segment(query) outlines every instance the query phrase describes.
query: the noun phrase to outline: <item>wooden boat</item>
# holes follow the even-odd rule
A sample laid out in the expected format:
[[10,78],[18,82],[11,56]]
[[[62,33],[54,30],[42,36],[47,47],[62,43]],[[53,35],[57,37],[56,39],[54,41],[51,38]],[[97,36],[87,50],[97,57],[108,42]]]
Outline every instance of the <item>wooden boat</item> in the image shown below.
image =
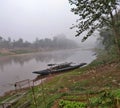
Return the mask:
[[65,66],[63,65],[62,64],[60,68],[60,65],[56,67],[56,66],[51,68],[39,71],[34,71],[33,73],[41,75],[41,76],[46,75],[53,74],[66,71],[72,70],[83,66],[87,64],[88,63],[82,63],[77,65],[71,66],[70,64],[68,65],[66,64]]
[[66,63],[56,64],[49,64],[47,65],[52,67],[49,69],[53,69],[51,70],[55,69],[59,69],[69,67],[72,63],[71,61],[70,63],[64,62]]

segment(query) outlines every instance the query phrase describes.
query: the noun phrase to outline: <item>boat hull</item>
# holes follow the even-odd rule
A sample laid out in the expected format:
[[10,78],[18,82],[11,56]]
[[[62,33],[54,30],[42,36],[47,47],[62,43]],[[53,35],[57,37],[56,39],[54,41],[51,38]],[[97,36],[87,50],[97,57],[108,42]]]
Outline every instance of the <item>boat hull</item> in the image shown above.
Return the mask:
[[59,69],[54,69],[56,70],[52,69],[54,70],[50,69],[47,69],[39,71],[35,71],[32,73],[38,74],[42,76],[52,74],[58,73],[71,70],[81,67],[87,64],[85,63],[81,63],[81,64],[73,66],[71,66]]

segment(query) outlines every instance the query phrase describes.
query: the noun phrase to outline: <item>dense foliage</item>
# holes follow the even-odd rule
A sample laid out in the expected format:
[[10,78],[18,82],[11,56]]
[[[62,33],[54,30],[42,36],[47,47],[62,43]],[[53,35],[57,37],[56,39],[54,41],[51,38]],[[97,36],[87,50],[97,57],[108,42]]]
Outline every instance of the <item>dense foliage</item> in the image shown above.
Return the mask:
[[25,41],[21,38],[17,40],[13,40],[9,37],[8,39],[4,39],[3,37],[0,37],[0,49],[5,48],[10,49],[23,48],[21,49],[25,48],[29,48],[40,49],[50,49],[48,48],[52,49],[50,48],[54,49],[58,49],[71,48],[77,47],[77,43],[74,41],[69,39],[62,35],[58,36],[57,36],[52,39],[47,38],[43,39],[35,38],[37,39],[33,42],[31,42]]
[[102,40],[100,42],[104,45],[105,49],[105,50],[109,50],[111,47],[115,45],[115,37],[114,39],[113,34],[111,30],[109,29],[103,29],[101,30],[100,31],[100,38],[98,39]]
[[111,17],[113,17],[113,11],[116,11],[116,15],[118,13],[117,9],[118,1],[120,0],[96,0],[98,1],[94,0],[69,0],[71,4],[74,4],[75,6],[76,7],[72,8],[72,12],[74,12],[74,13],[79,15],[81,17],[78,20],[78,25],[76,25],[74,26],[78,28],[77,35],[75,36],[78,36],[83,32],[90,29],[90,30],[87,35],[88,36],[90,36],[93,32],[96,29],[100,27],[101,27],[106,24],[110,26],[114,25],[113,24],[112,20],[115,20]]

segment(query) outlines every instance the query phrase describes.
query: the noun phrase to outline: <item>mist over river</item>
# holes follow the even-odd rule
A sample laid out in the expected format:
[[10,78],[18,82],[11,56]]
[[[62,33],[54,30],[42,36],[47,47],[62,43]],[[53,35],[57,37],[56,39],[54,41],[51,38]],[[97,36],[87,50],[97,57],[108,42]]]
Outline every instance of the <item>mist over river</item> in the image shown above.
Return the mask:
[[15,82],[22,81],[20,80],[30,79],[30,80],[34,79],[37,75],[32,73],[33,71],[40,70],[47,68],[48,68],[47,64],[52,63],[57,63],[72,62],[78,64],[83,62],[88,63],[89,63],[95,59],[97,57],[93,56],[95,52],[91,51],[93,50],[77,49],[73,49],[71,50],[65,50],[57,51],[45,52],[30,54],[26,54],[11,56],[1,57],[0,60],[0,95],[2,95],[7,91],[14,89],[15,89],[14,86]]

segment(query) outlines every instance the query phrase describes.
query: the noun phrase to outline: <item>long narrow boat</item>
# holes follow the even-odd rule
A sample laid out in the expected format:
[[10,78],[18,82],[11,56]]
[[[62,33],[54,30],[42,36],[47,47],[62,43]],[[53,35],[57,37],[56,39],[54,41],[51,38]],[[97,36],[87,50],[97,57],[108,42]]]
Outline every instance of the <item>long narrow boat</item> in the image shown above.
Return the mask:
[[33,73],[41,75],[41,76],[46,75],[53,74],[66,71],[72,70],[83,66],[87,64],[86,63],[82,63],[77,65],[71,66],[72,65],[60,68],[51,68],[39,71],[34,71]]

